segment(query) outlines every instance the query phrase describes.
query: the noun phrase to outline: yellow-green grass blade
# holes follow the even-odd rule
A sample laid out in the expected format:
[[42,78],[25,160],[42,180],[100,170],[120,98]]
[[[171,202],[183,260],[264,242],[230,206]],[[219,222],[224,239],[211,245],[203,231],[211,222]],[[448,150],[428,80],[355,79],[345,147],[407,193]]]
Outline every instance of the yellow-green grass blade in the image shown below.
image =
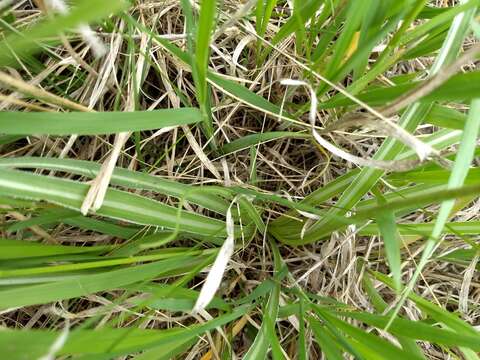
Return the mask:
[[6,261],[23,258],[30,258],[75,254],[90,254],[95,255],[110,250],[113,246],[74,247],[76,246],[53,245],[41,244],[41,243],[9,239],[0,239],[0,258],[2,261]]
[[397,290],[400,290],[401,286],[401,257],[400,250],[401,240],[397,228],[395,214],[391,211],[386,211],[378,214],[376,220],[380,233],[382,237],[386,256],[391,273]]

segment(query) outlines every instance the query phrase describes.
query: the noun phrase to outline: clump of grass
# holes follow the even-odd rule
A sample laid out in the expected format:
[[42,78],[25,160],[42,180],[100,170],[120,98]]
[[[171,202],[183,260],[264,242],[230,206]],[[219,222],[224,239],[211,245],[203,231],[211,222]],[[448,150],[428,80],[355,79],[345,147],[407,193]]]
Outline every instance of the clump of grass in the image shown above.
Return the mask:
[[478,0],[453,2],[416,0],[248,1],[169,1],[160,3],[148,0],[103,2],[89,0],[65,1],[0,1],[0,208],[2,212],[0,247],[0,348],[8,359],[343,359],[399,359],[454,358],[479,359],[478,272],[480,222],[478,218],[480,99]]

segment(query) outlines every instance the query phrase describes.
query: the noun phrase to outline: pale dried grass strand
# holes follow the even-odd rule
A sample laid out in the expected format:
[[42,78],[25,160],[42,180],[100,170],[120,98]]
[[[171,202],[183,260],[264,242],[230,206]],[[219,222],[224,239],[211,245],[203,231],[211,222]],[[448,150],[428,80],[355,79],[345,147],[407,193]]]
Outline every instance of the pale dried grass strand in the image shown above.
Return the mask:
[[202,287],[201,291],[193,308],[192,313],[196,314],[204,310],[212,300],[221,283],[224,274],[227,266],[234,252],[234,223],[231,211],[233,204],[238,200],[235,198],[230,205],[226,213],[226,227],[227,237],[219,251],[217,256]]

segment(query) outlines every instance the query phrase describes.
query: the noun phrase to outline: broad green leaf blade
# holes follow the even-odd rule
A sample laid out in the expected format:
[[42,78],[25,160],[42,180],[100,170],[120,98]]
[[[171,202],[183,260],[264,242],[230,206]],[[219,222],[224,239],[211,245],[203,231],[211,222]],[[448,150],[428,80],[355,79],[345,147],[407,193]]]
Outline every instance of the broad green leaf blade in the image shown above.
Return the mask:
[[195,108],[183,108],[179,109],[165,109],[153,111],[123,112],[92,112],[88,113],[74,112],[59,113],[41,112],[0,112],[0,126],[2,133],[13,135],[25,135],[38,134],[61,135],[75,134],[80,135],[94,135],[132,131],[151,130],[166,127],[198,123],[201,119],[200,112]]
[[[136,172],[116,167],[113,172],[111,184],[134,189],[149,190],[189,201],[221,214],[225,214],[230,203],[219,196],[229,198],[231,193],[228,189],[210,186],[196,187],[140,172]],[[0,159],[0,168],[11,168],[9,167],[32,169],[42,169],[62,171],[85,176],[89,178],[94,178],[99,172],[101,165],[93,162],[81,160],[40,157],[22,157],[20,158],[6,158]]]
[[[126,192],[110,189],[107,193],[103,206],[96,212],[99,215],[143,225],[151,225],[176,229],[180,220],[180,230],[210,236],[221,236],[225,234],[225,226],[223,221],[210,218],[190,212],[181,210],[150,199]],[[0,194],[17,198],[45,201],[78,211],[88,190],[88,185],[68,180],[45,176],[35,175],[30,173],[3,169],[0,173]],[[242,233],[239,229],[238,234]]]

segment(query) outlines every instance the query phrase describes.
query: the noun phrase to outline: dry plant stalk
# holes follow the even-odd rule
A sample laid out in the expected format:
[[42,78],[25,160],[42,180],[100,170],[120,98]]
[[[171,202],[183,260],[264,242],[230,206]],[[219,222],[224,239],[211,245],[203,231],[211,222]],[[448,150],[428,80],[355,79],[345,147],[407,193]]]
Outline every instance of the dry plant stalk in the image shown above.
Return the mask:
[[47,103],[53,104],[77,111],[87,112],[91,111],[88,107],[63,98],[53,94],[36,86],[30,84],[20,79],[18,79],[4,72],[0,71],[0,82],[21,92],[32,96],[41,99]]
[[[90,210],[97,211],[103,204],[110,182],[113,172],[119,157],[124,146],[131,134],[131,132],[123,132],[116,135],[115,138],[112,150],[106,161],[102,164],[101,168],[95,179],[94,179],[84,200],[81,207],[81,213],[86,216]],[[142,74],[145,63],[145,57],[144,55],[148,44],[148,40],[145,34],[142,35],[139,56],[136,66],[137,72],[134,74],[135,78],[134,83],[137,88],[129,92],[129,96],[125,107],[125,111],[135,111],[135,101],[132,95],[140,91]]]

